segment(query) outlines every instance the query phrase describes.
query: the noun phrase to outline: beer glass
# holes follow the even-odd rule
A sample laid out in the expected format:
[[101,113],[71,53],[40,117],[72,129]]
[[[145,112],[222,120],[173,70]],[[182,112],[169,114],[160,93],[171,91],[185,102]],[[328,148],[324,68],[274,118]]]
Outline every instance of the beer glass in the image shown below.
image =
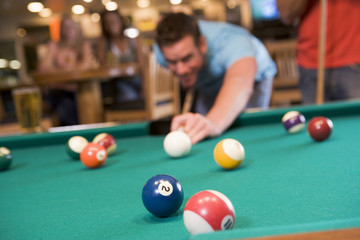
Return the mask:
[[37,87],[25,87],[23,88],[19,88],[12,90],[12,94],[15,106],[16,113],[17,119],[21,127],[21,132],[26,133],[41,132],[42,104],[41,90]]

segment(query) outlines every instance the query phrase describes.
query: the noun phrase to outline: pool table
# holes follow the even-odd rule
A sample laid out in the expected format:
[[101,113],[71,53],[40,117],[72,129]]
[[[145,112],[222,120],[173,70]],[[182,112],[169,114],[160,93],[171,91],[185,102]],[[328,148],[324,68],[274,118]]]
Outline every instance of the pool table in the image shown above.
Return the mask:
[[[193,146],[189,155],[183,158],[173,159],[167,156],[162,147],[164,135],[149,134],[149,123],[145,122],[65,132],[33,134],[0,138],[0,146],[8,147],[14,156],[10,170],[0,172],[0,239],[189,239],[198,240],[211,239],[360,239],[360,101],[349,101],[299,107],[275,109],[259,112],[243,113],[223,135],[203,141]],[[183,223],[182,213],[187,200],[196,193],[207,188],[222,192],[232,201],[237,215],[233,230],[190,236]],[[141,195],[143,186],[148,179],[156,174],[169,174],[178,179],[184,190],[184,202],[175,214],[166,218],[158,218],[150,214],[143,205]],[[73,135],[82,135],[90,141],[100,132],[108,132],[117,139],[117,152],[108,158],[104,166],[97,169],[87,169],[79,160],[71,160],[65,149],[67,140]],[[318,115],[327,116],[333,121],[334,127],[330,138],[322,142],[314,142],[304,130],[296,134],[288,134],[282,125],[281,118],[288,110],[298,110],[308,119]],[[213,160],[213,148],[223,138],[234,138],[241,142],[245,149],[245,162],[235,170],[223,170]]]

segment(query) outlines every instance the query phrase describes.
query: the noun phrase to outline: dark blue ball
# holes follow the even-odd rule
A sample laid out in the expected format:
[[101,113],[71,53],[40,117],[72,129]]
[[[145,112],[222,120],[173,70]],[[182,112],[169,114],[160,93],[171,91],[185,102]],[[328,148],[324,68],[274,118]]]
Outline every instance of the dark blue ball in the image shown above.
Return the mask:
[[167,217],[175,213],[179,209],[182,204],[184,197],[184,195],[182,187],[178,180],[173,177],[169,175],[163,174],[162,174],[151,177],[145,184],[142,191],[142,200],[145,207],[149,212],[158,217]]

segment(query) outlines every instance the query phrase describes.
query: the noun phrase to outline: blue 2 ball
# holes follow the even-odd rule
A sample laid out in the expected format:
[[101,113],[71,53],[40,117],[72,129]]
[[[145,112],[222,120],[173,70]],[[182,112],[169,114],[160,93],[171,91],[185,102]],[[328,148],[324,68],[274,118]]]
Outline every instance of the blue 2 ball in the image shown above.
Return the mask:
[[145,184],[142,191],[142,200],[145,207],[148,211],[157,217],[167,217],[175,213],[179,209],[182,204],[184,197],[184,195],[182,187],[178,180],[173,177],[165,174],[161,174],[151,177]]

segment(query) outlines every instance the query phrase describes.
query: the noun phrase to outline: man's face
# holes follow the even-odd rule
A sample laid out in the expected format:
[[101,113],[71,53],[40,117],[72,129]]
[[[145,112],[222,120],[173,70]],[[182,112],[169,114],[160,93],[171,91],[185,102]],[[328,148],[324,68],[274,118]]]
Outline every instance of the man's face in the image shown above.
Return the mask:
[[162,47],[162,52],[167,62],[169,69],[178,77],[183,88],[187,89],[193,86],[196,82],[197,76],[199,72],[203,66],[205,60],[205,56],[207,49],[206,41],[205,38],[201,37],[200,42],[200,46],[196,46],[194,40],[191,36],[187,36],[182,39],[174,44]]

